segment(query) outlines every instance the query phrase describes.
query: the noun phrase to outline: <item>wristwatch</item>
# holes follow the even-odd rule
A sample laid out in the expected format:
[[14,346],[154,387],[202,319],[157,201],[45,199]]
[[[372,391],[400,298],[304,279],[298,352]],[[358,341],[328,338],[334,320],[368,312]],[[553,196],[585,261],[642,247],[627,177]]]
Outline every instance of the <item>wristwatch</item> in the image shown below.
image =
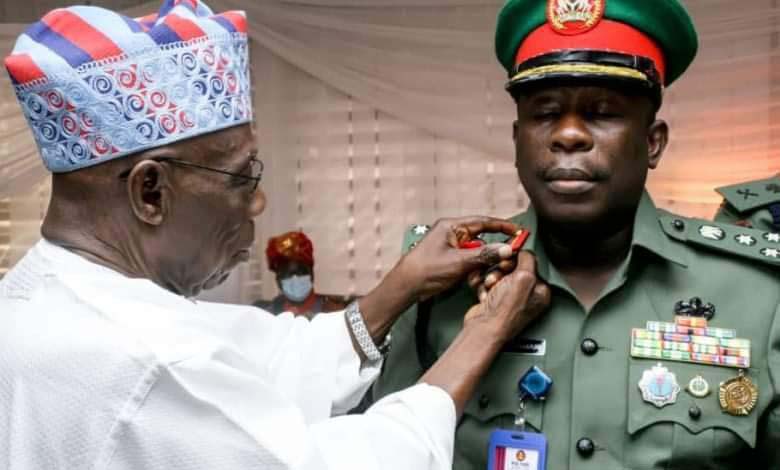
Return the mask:
[[365,323],[357,299],[347,306],[345,313],[348,324],[359,346],[369,361],[376,362],[384,358],[389,352],[392,339],[389,332],[379,346],[375,344],[369,333]]

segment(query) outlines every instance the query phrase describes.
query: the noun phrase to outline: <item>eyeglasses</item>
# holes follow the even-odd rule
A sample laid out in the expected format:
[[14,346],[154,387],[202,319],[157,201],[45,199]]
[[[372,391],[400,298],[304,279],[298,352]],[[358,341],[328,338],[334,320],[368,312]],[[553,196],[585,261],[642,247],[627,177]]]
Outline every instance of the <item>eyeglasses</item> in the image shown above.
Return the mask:
[[[235,173],[224,170],[197,164],[169,157],[158,157],[149,159],[150,160],[160,162],[166,162],[175,165],[209,171],[230,176],[243,182],[243,184],[252,184],[252,192],[256,191],[263,174],[264,168],[262,161],[252,157],[249,163],[250,167],[250,174]],[[128,169],[119,175],[120,179],[126,179],[129,175],[132,169]]]

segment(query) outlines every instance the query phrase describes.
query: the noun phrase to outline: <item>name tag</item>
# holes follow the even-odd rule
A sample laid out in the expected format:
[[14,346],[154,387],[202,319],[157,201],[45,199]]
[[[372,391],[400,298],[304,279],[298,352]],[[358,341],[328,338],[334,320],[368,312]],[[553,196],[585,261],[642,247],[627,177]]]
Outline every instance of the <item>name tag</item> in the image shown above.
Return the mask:
[[516,338],[506,344],[503,350],[504,352],[508,352],[530,356],[546,356],[546,339]]
[[546,452],[547,442],[543,434],[504,430],[495,430],[491,436],[489,449],[488,470],[545,470],[546,462]]

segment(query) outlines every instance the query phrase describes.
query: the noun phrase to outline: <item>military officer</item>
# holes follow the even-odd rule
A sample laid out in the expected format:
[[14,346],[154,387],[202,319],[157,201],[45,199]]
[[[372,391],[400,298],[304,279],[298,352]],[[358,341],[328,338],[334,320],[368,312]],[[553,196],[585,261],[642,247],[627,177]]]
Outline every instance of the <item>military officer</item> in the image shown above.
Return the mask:
[[727,186],[715,189],[725,198],[715,217],[716,221],[729,223],[780,233],[780,173],[774,177]]
[[[772,232],[684,217],[657,209],[645,188],[648,171],[658,167],[668,140],[668,125],[655,117],[666,88],[682,75],[695,56],[698,40],[692,21],[679,0],[508,0],[499,14],[496,37],[497,57],[510,74],[507,88],[518,106],[514,132],[517,172],[532,201],[528,211],[511,220],[531,232],[523,248],[536,256],[537,274],[552,290],[551,308],[504,348],[468,405],[457,430],[454,468],[460,470],[527,468],[608,470],[780,468],[780,236]],[[374,391],[376,398],[415,382],[425,369],[442,354],[458,332],[465,311],[479,300],[467,283],[414,307],[393,328],[394,347]],[[426,233],[424,225],[409,229],[404,245],[411,247]],[[514,430],[525,440],[501,447],[502,430]]]

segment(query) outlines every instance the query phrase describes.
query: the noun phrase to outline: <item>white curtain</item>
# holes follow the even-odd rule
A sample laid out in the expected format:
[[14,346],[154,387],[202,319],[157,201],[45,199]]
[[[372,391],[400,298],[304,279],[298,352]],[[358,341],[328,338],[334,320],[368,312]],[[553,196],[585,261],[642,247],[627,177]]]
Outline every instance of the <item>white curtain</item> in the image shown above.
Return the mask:
[[[263,185],[269,200],[268,210],[258,221],[258,243],[254,261],[216,296],[238,302],[271,297],[277,291],[271,274],[266,270],[263,250],[268,237],[292,229],[303,229],[314,239],[318,291],[335,294],[361,294],[370,289],[398,258],[402,232],[409,223],[430,222],[439,217],[479,212],[505,216],[521,211],[528,203],[514,173],[511,134],[514,106],[502,88],[506,78],[493,54],[493,28],[502,0],[219,0],[207,2],[216,10],[244,9],[250,18],[256,114],[262,155],[268,167]],[[686,0],[701,35],[701,54],[688,74],[667,91],[661,116],[670,122],[673,142],[661,167],[651,176],[650,189],[659,205],[689,215],[710,217],[719,202],[714,186],[765,176],[780,170],[778,119],[780,66],[777,0]],[[18,193],[11,189],[12,175],[26,174],[30,180],[42,178],[30,140],[14,137],[13,148],[0,147],[0,197]],[[1,122],[19,118],[17,107],[0,116],[0,132],[8,132]],[[0,94],[0,110],[7,98]]]

